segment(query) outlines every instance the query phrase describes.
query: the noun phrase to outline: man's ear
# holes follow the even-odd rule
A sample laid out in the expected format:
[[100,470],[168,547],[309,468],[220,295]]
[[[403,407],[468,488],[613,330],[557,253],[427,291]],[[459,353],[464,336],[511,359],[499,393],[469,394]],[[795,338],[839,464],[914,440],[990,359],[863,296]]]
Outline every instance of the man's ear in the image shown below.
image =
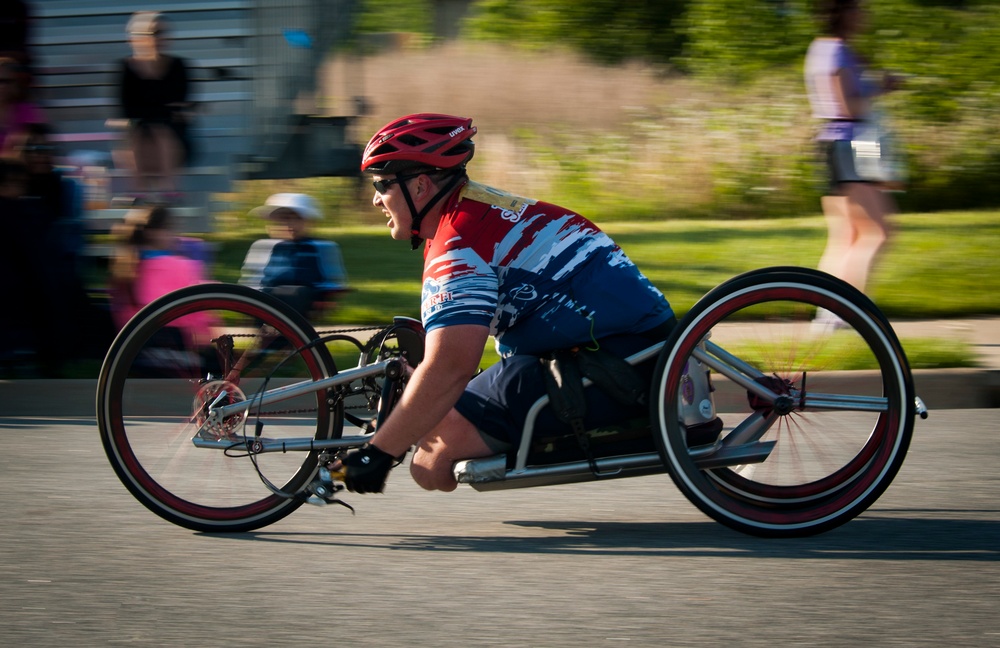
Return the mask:
[[426,192],[430,192],[433,188],[433,184],[430,178],[427,174],[422,174],[417,177],[416,196],[414,197],[419,197]]

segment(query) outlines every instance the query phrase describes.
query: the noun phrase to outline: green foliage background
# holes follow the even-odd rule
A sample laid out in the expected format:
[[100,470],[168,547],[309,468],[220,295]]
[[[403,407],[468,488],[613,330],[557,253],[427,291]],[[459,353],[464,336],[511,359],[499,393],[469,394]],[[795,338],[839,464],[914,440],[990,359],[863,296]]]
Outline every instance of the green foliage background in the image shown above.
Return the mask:
[[628,2],[617,0],[592,0],[581,2],[570,0],[537,0],[529,2],[506,0],[481,0],[475,4],[474,15],[467,21],[466,32],[468,38],[517,44],[538,49],[550,48],[556,44],[584,52],[596,61],[612,64],[637,58],[666,64],[681,54],[685,34],[677,26],[688,4],[688,0],[635,0]]
[[[711,200],[680,204],[685,215],[735,216],[794,215],[814,206],[823,191],[821,167],[808,143],[810,122],[801,79],[802,60],[809,43],[819,32],[815,16],[816,0],[476,0],[463,25],[462,38],[472,41],[498,42],[532,51],[572,50],[604,66],[642,60],[663,74],[703,86],[714,98],[712,105],[699,107],[695,127],[708,136],[724,131],[737,145],[713,146]],[[903,90],[886,96],[881,104],[909,157],[910,188],[897,199],[905,212],[1000,206],[1000,4],[990,0],[869,0],[869,26],[855,45],[873,69],[883,69],[907,76]],[[634,193],[626,182],[617,196],[594,184],[594,178],[614,176],[598,159],[623,135],[646,145],[668,137],[678,112],[690,109],[665,103],[661,115],[639,115],[628,133],[592,133],[592,149],[568,162],[556,153],[559,126],[547,126],[547,132],[515,132],[522,145],[548,141],[531,154],[556,158],[560,185],[579,200],[596,201],[597,207],[622,210],[623,197]],[[364,1],[358,25],[359,32],[408,31],[422,33],[430,41],[434,0]],[[654,214],[679,207],[676,200],[669,204],[639,204],[626,211]]]

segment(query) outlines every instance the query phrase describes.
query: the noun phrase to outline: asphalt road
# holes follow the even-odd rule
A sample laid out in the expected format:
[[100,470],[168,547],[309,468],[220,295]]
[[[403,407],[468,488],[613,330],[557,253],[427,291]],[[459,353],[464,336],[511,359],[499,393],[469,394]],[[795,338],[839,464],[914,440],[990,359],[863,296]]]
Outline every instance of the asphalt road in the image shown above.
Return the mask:
[[745,537],[706,519],[677,492],[667,476],[483,494],[464,487],[451,494],[421,493],[403,470],[391,477],[387,495],[349,497],[358,514],[337,507],[305,507],[284,521],[255,533],[219,537],[194,533],[159,520],[131,497],[110,470],[91,419],[0,418],[0,638],[9,646],[558,646],[950,646],[1000,646],[1000,423],[995,410],[947,410],[920,422],[906,464],[888,492],[866,513],[845,526],[816,538],[777,541]]

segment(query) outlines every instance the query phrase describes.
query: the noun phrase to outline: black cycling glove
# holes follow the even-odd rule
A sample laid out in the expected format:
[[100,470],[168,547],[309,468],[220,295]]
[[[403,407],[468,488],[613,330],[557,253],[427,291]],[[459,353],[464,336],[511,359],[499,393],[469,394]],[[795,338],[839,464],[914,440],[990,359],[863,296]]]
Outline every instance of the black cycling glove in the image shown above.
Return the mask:
[[389,472],[396,460],[389,454],[370,444],[366,444],[360,448],[347,453],[341,461],[344,471],[344,483],[349,491],[359,493],[375,493],[382,492]]

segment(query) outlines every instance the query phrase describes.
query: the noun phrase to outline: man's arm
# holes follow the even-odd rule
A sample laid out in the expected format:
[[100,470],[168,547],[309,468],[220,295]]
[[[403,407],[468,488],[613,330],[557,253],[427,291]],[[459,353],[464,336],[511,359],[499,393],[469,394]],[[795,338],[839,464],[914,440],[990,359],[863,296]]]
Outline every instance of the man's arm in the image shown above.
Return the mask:
[[477,370],[489,335],[489,327],[479,325],[456,325],[432,330],[427,334],[424,359],[414,372],[400,402],[373,437],[371,443],[388,454],[397,457],[405,453],[409,448],[437,426],[456,403]]

